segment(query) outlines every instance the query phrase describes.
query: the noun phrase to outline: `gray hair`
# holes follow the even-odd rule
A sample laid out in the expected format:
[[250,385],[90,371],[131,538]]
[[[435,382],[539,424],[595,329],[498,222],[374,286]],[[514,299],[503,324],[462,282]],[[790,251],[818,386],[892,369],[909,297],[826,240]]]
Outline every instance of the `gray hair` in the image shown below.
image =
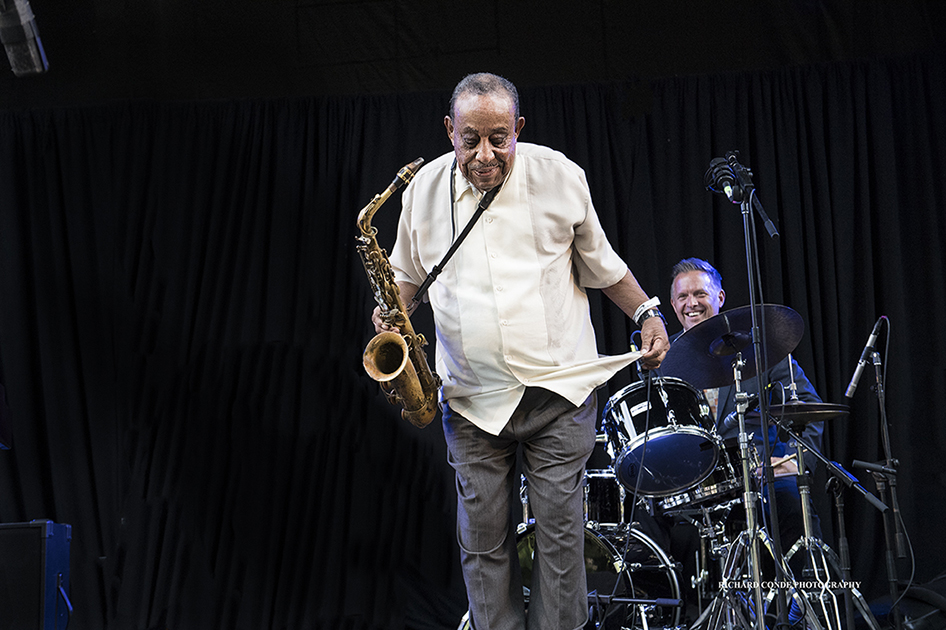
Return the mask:
[[456,86],[451,97],[449,107],[449,118],[453,118],[456,102],[461,95],[468,93],[476,95],[483,95],[501,93],[509,97],[513,101],[515,118],[519,118],[520,113],[518,92],[514,84],[501,76],[489,73],[476,73],[467,75]]
[[671,279],[672,283],[680,274],[696,271],[706,273],[711,279],[716,289],[722,289],[722,279],[721,275],[711,264],[704,260],[695,257],[684,259],[675,264],[671,271]]

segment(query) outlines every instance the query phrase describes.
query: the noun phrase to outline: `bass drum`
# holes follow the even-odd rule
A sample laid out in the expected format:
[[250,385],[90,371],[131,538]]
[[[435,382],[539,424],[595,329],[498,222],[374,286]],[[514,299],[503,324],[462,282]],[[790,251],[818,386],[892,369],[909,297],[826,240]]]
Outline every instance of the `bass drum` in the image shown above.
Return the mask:
[[[589,616],[596,628],[611,630],[630,629],[641,629],[678,626],[682,615],[682,608],[672,604],[680,599],[680,588],[676,566],[648,535],[629,527],[603,534],[586,528],[584,532],[584,552],[588,589]],[[518,538],[517,547],[521,570],[525,603],[528,608],[536,539],[533,523],[521,530]],[[650,600],[663,600],[660,605],[621,603],[621,599]],[[461,620],[458,630],[471,630],[468,611]]]
[[670,377],[654,377],[630,384],[611,397],[605,406],[603,424],[617,456],[614,465],[618,481],[636,496],[663,497],[676,495],[691,488],[705,479],[716,467],[718,455],[717,435],[704,394],[684,381]]

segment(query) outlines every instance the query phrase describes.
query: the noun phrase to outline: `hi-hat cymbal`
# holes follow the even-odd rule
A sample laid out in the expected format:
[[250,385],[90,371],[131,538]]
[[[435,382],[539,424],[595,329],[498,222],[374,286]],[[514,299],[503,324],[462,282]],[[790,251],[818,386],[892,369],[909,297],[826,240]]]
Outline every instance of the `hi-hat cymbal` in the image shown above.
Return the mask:
[[[769,405],[768,410],[769,424],[779,424],[783,426],[789,425],[794,426],[804,425],[848,415],[849,409],[848,405],[817,402],[807,402],[796,400],[780,405]],[[760,425],[760,411],[757,407],[745,413],[746,422],[755,425]]]
[[[733,363],[736,354],[741,352],[745,364],[741,372],[742,379],[748,379],[756,374],[755,355],[756,347],[752,342],[752,308],[747,306],[724,312],[697,324],[681,335],[673,342],[660,367],[661,374],[682,379],[698,389],[704,389],[734,384]],[[789,307],[777,305],[764,304],[756,307],[762,333],[762,343],[766,366],[772,367],[791,353],[801,339],[804,327],[801,316]]]
[[786,419],[792,424],[806,424],[831,419],[849,414],[849,406],[841,404],[808,402],[798,401],[790,401],[782,405],[773,405],[768,408],[769,415],[779,420]]

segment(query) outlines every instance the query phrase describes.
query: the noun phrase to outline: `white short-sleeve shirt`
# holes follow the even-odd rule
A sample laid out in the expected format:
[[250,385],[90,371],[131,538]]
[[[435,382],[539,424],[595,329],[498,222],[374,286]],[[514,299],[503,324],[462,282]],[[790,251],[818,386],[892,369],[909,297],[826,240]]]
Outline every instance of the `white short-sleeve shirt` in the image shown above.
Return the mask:
[[[519,142],[513,168],[499,192],[428,292],[436,326],[436,371],[443,379],[442,397],[451,407],[485,431],[498,435],[507,422],[528,385],[552,390],[578,406],[594,389],[640,355],[599,356],[585,288],[605,288],[616,284],[627,272],[627,265],[611,247],[595,212],[583,170],[559,152],[537,145]],[[452,152],[424,166],[404,192],[397,241],[390,256],[396,279],[420,285],[474,213],[481,194],[455,169]],[[454,201],[451,205],[450,182],[454,181]]]

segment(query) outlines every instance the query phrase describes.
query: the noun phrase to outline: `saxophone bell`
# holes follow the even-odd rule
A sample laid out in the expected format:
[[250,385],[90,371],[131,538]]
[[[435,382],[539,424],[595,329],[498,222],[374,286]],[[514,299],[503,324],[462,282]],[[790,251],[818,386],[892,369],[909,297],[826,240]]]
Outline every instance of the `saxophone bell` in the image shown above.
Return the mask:
[[398,333],[388,331],[377,334],[367,345],[363,357],[363,363],[366,371],[371,378],[378,382],[390,402],[402,405],[402,418],[418,426],[426,426],[433,418],[437,411],[436,397],[428,395],[421,387],[413,386],[420,381],[416,368],[412,362],[407,341]]

